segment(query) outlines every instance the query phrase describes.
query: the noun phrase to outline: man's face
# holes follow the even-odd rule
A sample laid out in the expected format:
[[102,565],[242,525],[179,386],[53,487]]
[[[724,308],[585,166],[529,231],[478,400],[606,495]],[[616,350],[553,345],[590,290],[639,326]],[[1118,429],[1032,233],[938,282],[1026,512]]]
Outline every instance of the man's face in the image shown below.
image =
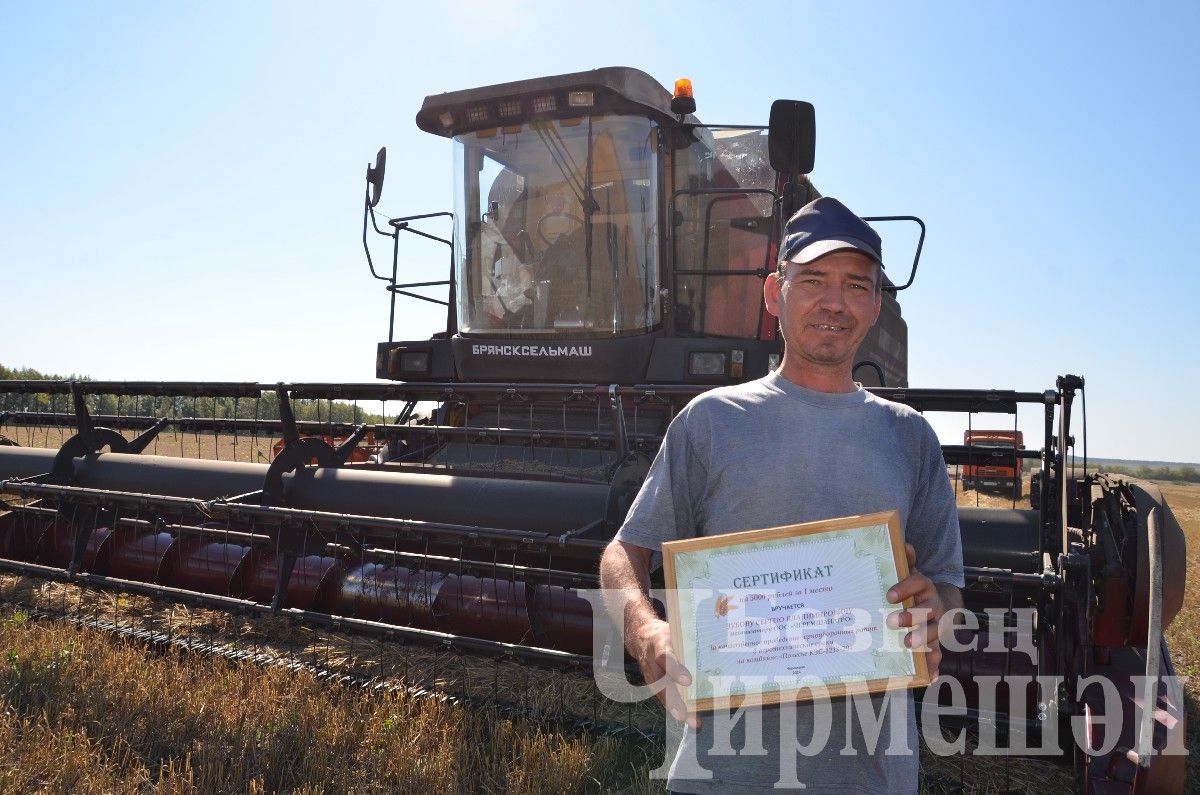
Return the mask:
[[808,264],[788,263],[784,275],[772,274],[765,283],[764,292],[767,309],[778,318],[786,344],[786,357],[796,357],[824,368],[832,366],[852,368],[854,354],[879,315],[882,295],[875,289],[879,266],[864,254],[851,250],[833,252]]

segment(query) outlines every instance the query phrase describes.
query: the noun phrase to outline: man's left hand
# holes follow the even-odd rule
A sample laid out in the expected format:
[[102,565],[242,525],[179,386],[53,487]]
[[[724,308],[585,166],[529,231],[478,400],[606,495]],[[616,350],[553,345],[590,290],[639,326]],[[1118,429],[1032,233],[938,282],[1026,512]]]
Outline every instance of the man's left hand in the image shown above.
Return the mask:
[[918,651],[928,650],[927,661],[931,680],[937,676],[942,655],[939,638],[939,626],[948,606],[935,583],[916,569],[916,552],[911,544],[906,543],[905,548],[910,574],[887,591],[887,600],[895,605],[909,598],[914,599],[912,607],[890,613],[887,618],[888,628],[913,627],[905,636],[905,646]]

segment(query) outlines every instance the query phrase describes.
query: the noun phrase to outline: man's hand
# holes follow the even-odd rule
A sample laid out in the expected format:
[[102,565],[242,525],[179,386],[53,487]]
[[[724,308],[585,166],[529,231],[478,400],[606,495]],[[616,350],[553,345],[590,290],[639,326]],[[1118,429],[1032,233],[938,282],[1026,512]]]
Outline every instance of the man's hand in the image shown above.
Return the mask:
[[888,628],[913,627],[905,636],[905,646],[915,650],[926,649],[930,678],[936,678],[942,655],[939,637],[941,620],[948,608],[961,606],[961,597],[955,598],[959,592],[954,588],[954,596],[946,597],[937,585],[916,569],[916,552],[911,544],[906,543],[905,548],[910,574],[891,588],[887,594],[887,600],[895,605],[910,597],[914,600],[912,607],[889,614],[887,618]]
[[672,646],[669,623],[655,618],[643,622],[635,630],[631,628],[628,644],[632,655],[636,657],[646,683],[650,685],[660,683],[664,686],[656,695],[675,720],[684,721],[695,730],[701,726],[701,719],[694,713],[689,713],[675,685],[688,686],[692,681],[690,673],[678,662]]

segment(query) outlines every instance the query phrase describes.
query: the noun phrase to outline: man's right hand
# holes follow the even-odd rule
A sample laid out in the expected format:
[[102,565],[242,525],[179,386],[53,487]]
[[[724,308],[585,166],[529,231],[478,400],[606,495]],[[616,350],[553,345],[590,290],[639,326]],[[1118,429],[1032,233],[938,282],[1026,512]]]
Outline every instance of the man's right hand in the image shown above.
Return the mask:
[[694,713],[689,713],[676,685],[688,686],[692,680],[689,671],[678,662],[673,649],[669,623],[656,618],[644,621],[632,634],[630,650],[637,660],[645,681],[649,685],[663,685],[656,695],[670,715],[697,730],[701,724],[701,719]]

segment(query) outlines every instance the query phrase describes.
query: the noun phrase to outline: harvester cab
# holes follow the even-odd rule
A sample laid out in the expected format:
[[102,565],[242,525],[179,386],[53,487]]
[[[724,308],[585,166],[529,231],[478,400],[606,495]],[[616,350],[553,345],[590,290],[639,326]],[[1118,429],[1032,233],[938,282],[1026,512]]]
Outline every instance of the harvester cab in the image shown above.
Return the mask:
[[[609,68],[427,96],[416,118],[419,128],[454,141],[455,212],[398,218],[381,231],[373,210],[382,178],[382,160],[369,170],[364,222],[364,247],[369,225],[393,239],[389,341],[378,345],[376,377],[407,381],[486,381],[717,385],[761,377],[778,361],[782,348],[775,321],[762,304],[762,282],[774,266],[783,219],[819,194],[807,178],[814,156],[813,108],[809,103],[781,100],[772,109],[770,125],[704,125],[695,118],[690,82],[680,80],[674,95],[643,72],[626,68]],[[880,321],[864,345],[856,376],[868,385],[907,386],[906,327],[890,281]],[[439,217],[452,218],[452,234],[438,238],[451,249],[448,278],[434,282],[397,283],[396,239],[401,231],[431,236],[411,224]],[[440,302],[449,308],[445,330],[428,340],[393,341],[396,295]],[[444,298],[415,293],[414,289],[445,286]]]

